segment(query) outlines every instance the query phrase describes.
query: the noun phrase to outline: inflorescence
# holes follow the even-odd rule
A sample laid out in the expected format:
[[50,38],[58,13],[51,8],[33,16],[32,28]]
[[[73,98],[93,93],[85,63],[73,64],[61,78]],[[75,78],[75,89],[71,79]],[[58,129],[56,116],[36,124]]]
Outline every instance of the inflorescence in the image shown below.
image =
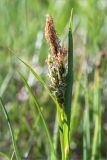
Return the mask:
[[47,61],[49,69],[49,76],[51,80],[51,84],[50,88],[52,92],[56,96],[58,103],[63,104],[64,104],[64,97],[66,85],[66,67],[64,61],[64,60],[67,55],[67,50],[61,46],[60,41],[57,34],[55,29],[54,24],[52,17],[48,16],[46,18],[45,35],[46,39],[50,46],[51,54],[49,54]]

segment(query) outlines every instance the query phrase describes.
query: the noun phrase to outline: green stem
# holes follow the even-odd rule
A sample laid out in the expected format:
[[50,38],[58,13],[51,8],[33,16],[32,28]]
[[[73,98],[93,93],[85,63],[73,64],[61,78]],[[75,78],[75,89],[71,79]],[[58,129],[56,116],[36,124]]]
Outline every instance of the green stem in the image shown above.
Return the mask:
[[60,140],[61,150],[62,160],[65,160],[64,145],[64,132],[63,128],[64,118],[63,106],[60,106],[61,109],[62,110],[58,111],[58,120],[59,130]]
[[90,156],[90,153],[89,155],[90,151],[90,125],[89,112],[90,108],[89,107],[89,92],[88,94],[89,90],[87,88],[88,82],[87,84],[87,80],[85,80],[85,104],[86,102],[85,106],[86,106],[84,113],[84,117],[83,132],[84,132],[83,135],[83,158],[84,160],[88,160]]
[[60,131],[60,138],[61,148],[62,160],[65,160],[64,147],[64,140],[63,131]]
[[100,96],[99,94],[100,90],[99,77],[100,79],[99,74],[99,73],[97,70],[95,74],[95,78],[94,93],[94,107],[93,105],[94,111],[94,117],[95,125],[94,134],[92,148],[92,155],[91,160],[95,160],[97,159],[95,158],[100,159],[100,152],[99,148],[101,144],[101,114],[102,110],[101,112],[100,100]]
[[[53,143],[56,154],[56,158],[57,157],[57,153],[58,139],[58,114],[56,113],[55,121],[54,128],[53,139]],[[51,154],[51,160],[55,159],[54,158],[54,156],[52,152]]]

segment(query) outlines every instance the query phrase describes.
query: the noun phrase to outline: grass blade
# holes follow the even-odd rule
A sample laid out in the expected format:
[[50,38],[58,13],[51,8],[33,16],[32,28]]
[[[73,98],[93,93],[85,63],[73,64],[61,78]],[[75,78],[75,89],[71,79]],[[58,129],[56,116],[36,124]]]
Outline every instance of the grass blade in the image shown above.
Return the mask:
[[29,64],[25,62],[21,59],[18,57],[17,57],[27,68],[31,71],[34,76],[44,87],[47,91],[50,96],[55,104],[56,107],[59,112],[60,112],[60,108],[58,102],[57,101],[52,94],[49,89],[45,82],[43,80],[34,70]]
[[18,149],[16,143],[13,132],[10,120],[7,112],[4,105],[1,97],[0,98],[0,104],[2,108],[6,119],[8,124],[11,136],[12,140],[12,142],[15,154],[17,160],[21,160]]
[[13,75],[13,71],[12,71],[8,73],[5,78],[0,88],[0,96],[2,97],[5,91],[6,91],[6,87],[7,88],[10,81]]
[[93,116],[95,128],[94,129],[94,133],[92,147],[92,155],[91,160],[95,160],[97,159],[95,158],[100,159],[101,153],[100,149],[101,145],[101,122],[102,112],[101,103],[100,96],[101,98],[100,93],[100,78],[99,73],[97,70],[95,73],[95,77],[94,92],[94,101],[93,105],[94,103],[93,107],[94,115],[93,114],[94,118]]
[[11,159],[9,160],[13,160],[14,156],[14,150],[11,156]]
[[73,45],[72,30],[72,15],[73,9],[71,13],[70,24],[69,33],[68,38],[69,36],[68,47],[68,67],[67,82],[67,86],[65,94],[65,112],[68,118],[68,123],[70,126],[70,121],[71,109],[71,105],[72,93],[73,79]]
[[64,142],[64,153],[65,151],[64,155],[66,160],[69,160],[69,151],[70,153],[69,148],[70,150],[69,144],[69,140],[70,128],[70,124],[71,110],[71,106],[72,94],[73,78],[73,45],[72,30],[72,18],[73,10],[72,8],[70,20],[70,25],[68,37],[68,67],[67,80],[66,84],[67,83],[66,91],[65,92],[65,96],[64,111],[64,116],[65,122],[63,126]]
[[2,157],[6,159],[4,160],[9,160],[9,158],[5,153],[1,152],[0,153],[0,159]]
[[41,77],[38,75],[30,65],[18,57],[16,55],[14,51],[9,48],[8,48],[11,53],[14,54],[15,57],[17,57],[17,59],[21,61],[32,73],[37,80],[41,83],[48,92],[50,96],[58,108],[58,106],[59,106],[55,98],[54,97],[51,93],[48,87]]
[[40,115],[43,122],[46,133],[51,146],[52,150],[54,154],[54,157],[56,155],[55,152],[52,140],[50,134],[49,130],[48,129],[48,125],[47,127],[46,121],[42,112],[41,108],[34,95],[31,89],[31,88],[27,82],[27,81],[23,75],[19,72],[18,72],[24,83],[32,97],[34,101],[34,103],[35,103]]

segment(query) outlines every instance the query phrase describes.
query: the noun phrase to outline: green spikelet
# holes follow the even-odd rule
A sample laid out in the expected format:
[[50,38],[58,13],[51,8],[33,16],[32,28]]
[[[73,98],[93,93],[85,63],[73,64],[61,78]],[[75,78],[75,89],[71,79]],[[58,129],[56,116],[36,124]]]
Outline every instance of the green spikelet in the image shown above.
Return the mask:
[[66,85],[66,69],[64,64],[62,63],[58,63],[58,62],[55,57],[55,56],[51,54],[50,56],[49,54],[47,61],[49,69],[49,76],[51,80],[51,87],[50,85],[51,90],[57,99],[57,100],[60,104],[64,104],[64,97]]

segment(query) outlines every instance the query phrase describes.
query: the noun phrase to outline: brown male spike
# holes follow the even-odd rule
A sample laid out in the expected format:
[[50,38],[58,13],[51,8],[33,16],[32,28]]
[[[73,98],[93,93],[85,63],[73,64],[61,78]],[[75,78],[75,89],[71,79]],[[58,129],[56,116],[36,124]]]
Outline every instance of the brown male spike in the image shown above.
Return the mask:
[[59,62],[63,62],[65,55],[67,55],[67,52],[64,47],[63,49],[60,44],[60,41],[56,32],[53,20],[54,19],[50,16],[46,16],[46,22],[45,31],[45,35],[46,39],[50,45],[51,51],[55,56],[56,58]]

